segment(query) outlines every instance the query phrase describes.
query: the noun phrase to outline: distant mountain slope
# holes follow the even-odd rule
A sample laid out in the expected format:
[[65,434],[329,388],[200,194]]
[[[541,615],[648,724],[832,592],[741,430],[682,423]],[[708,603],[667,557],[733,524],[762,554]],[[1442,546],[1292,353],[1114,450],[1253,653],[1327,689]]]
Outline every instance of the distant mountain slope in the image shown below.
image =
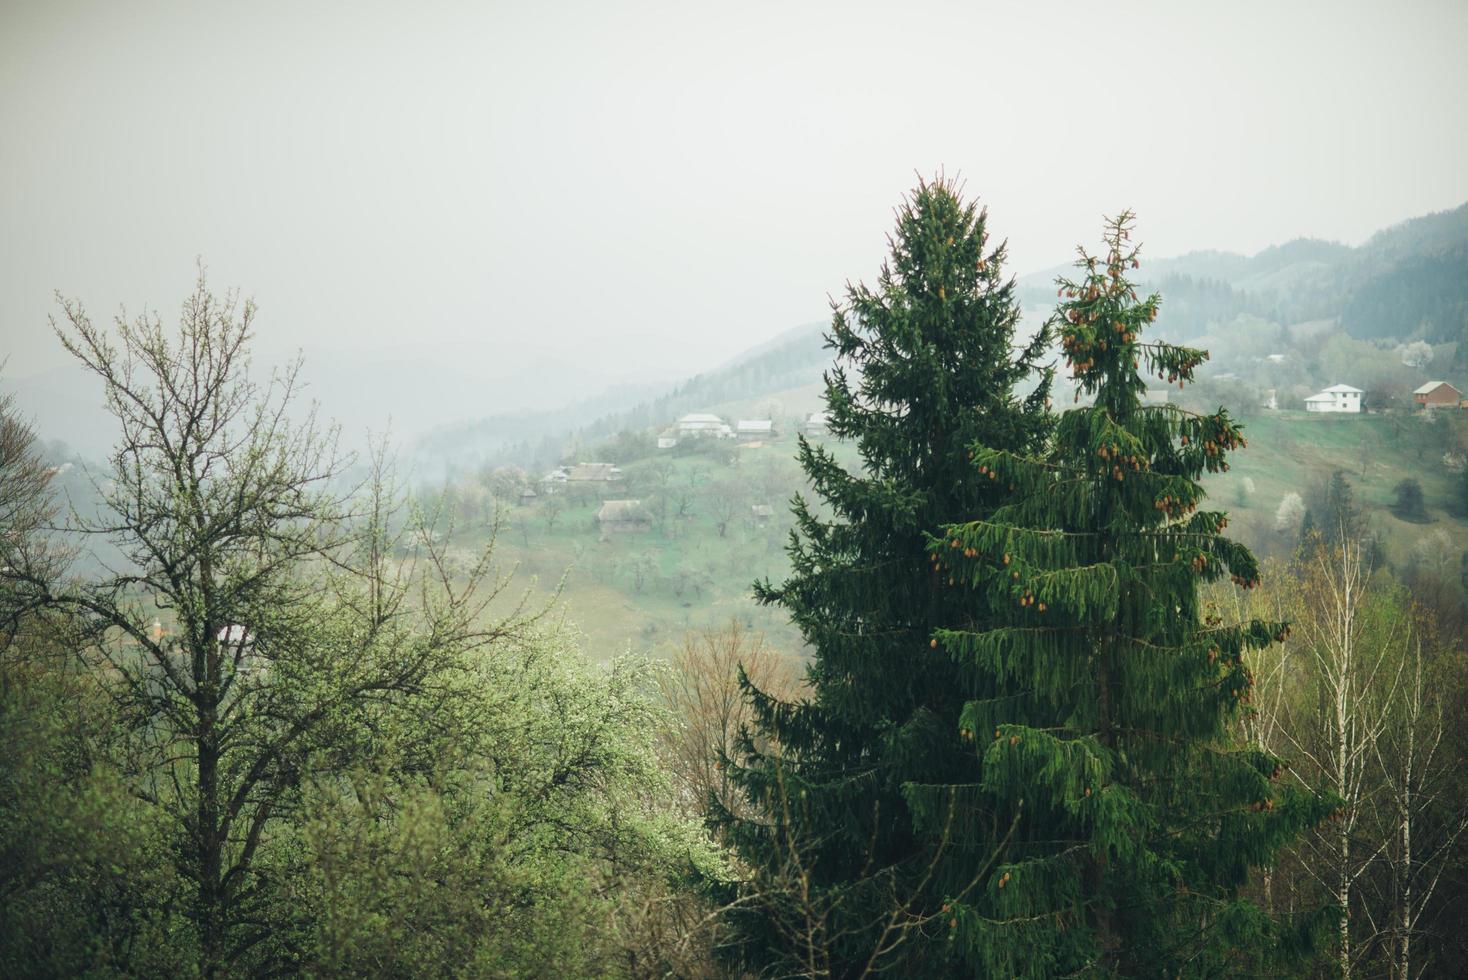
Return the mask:
[[[1434,344],[1458,342],[1459,350],[1468,351],[1468,281],[1468,205],[1415,218],[1378,232],[1358,248],[1316,239],[1296,239],[1249,256],[1217,251],[1201,251],[1147,263],[1145,284],[1162,292],[1165,302],[1159,324],[1176,340],[1199,336],[1244,314],[1284,325],[1307,321],[1336,320],[1350,336],[1365,340],[1425,340]],[[1053,278],[1068,269],[1061,267],[1024,277],[1021,282],[1027,302],[1053,302]]]
[[809,324],[787,332],[773,342],[740,356],[723,367],[687,380],[666,394],[596,420],[586,427],[585,434],[589,436],[610,435],[620,431],[666,426],[680,415],[728,402],[746,401],[818,381],[832,359],[831,352],[824,347],[823,324]]
[[[1162,292],[1165,300],[1159,326],[1174,341],[1208,337],[1219,362],[1227,361],[1228,345],[1250,330],[1264,344],[1268,326],[1315,324],[1320,343],[1342,329],[1359,340],[1424,339],[1467,358],[1468,337],[1468,206],[1419,217],[1380,231],[1359,247],[1308,238],[1292,240],[1248,256],[1222,251],[1200,251],[1147,263],[1145,284]],[[437,429],[418,442],[418,457],[454,458],[461,462],[513,460],[524,462],[557,458],[573,440],[591,444],[622,432],[661,429],[686,412],[715,410],[792,411],[807,404],[832,356],[822,343],[823,324],[809,324],[793,329],[715,368],[658,393],[649,386],[615,390],[557,411],[497,416]],[[1057,267],[1020,277],[1020,297],[1029,318],[1041,319],[1055,302],[1053,279],[1070,267]],[[1462,370],[1468,365],[1438,361],[1440,370]]]
[[431,470],[435,461],[450,459],[460,462],[488,462],[505,457],[519,459],[533,456],[544,447],[546,452],[553,452],[565,434],[582,428],[601,417],[652,396],[661,386],[633,385],[613,387],[593,397],[579,400],[556,410],[506,413],[435,427],[414,440],[411,453],[416,463]]
[[526,464],[558,458],[568,441],[595,442],[624,431],[641,431],[665,427],[682,414],[732,402],[744,402],[818,382],[831,358],[823,343],[823,324],[809,324],[793,329],[730,360],[720,367],[697,375],[667,390],[645,386],[615,389],[556,411],[494,416],[434,429],[416,442],[413,454],[420,466],[432,471],[434,460],[452,459],[461,464],[510,461]]

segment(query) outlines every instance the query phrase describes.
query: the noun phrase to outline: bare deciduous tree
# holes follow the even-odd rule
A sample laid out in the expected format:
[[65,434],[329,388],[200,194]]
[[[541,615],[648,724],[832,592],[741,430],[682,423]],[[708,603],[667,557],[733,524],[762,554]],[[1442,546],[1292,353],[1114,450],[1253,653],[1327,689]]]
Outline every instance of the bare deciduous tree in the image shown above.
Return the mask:
[[0,643],[7,643],[25,606],[23,599],[7,586],[10,572],[24,570],[38,578],[51,579],[58,559],[40,533],[54,518],[55,510],[50,498],[49,487],[53,472],[40,454],[32,427],[18,414],[12,395],[0,396],[0,589]]
[[[1456,846],[1468,825],[1468,809],[1461,800],[1450,798],[1453,776],[1450,757],[1443,751],[1446,731],[1440,691],[1433,684],[1433,671],[1423,647],[1435,639],[1421,622],[1409,624],[1410,634],[1403,638],[1408,651],[1396,697],[1389,706],[1390,721],[1374,748],[1386,793],[1377,808],[1385,850],[1388,921],[1374,924],[1378,933],[1387,936],[1391,942],[1390,972],[1398,980],[1423,975],[1422,966],[1414,961],[1414,939],[1422,930],[1423,920]],[[1449,650],[1449,658],[1460,652]]]
[[740,486],[728,481],[715,484],[708,496],[708,505],[714,526],[720,538],[725,537],[730,526],[746,507],[746,497]]
[[1398,679],[1399,652],[1389,647],[1400,623],[1368,632],[1367,601],[1372,568],[1360,542],[1344,532],[1336,545],[1315,547],[1301,585],[1296,623],[1300,633],[1300,648],[1319,692],[1314,701],[1284,720],[1281,731],[1296,756],[1307,761],[1309,770],[1295,773],[1309,785],[1320,780],[1343,801],[1332,824],[1307,840],[1317,853],[1303,866],[1327,888],[1342,911],[1336,949],[1339,970],[1349,977],[1358,951],[1353,944],[1350,914],[1360,881],[1381,850],[1361,847],[1363,824],[1369,817],[1377,744],[1389,721],[1387,707]]
[[736,738],[753,719],[739,683],[741,670],[757,687],[793,697],[799,685],[794,665],[763,638],[732,619],[725,627],[687,633],[660,682],[663,696],[675,719],[675,726],[663,735],[662,753],[674,775],[682,801],[688,812],[701,814],[711,798],[735,812],[742,812],[742,802],[725,776],[720,759],[734,756]]
[[564,504],[559,494],[547,491],[540,505],[541,515],[548,533],[553,533],[557,522],[564,510]]
[[361,494],[339,488],[344,461],[312,413],[293,421],[299,363],[261,385],[250,379],[248,349],[254,306],[209,292],[202,273],[173,333],[155,315],[117,321],[112,335],[94,325],[79,303],[63,300],[64,324],[56,326],[65,348],[104,383],[107,406],[121,428],[99,517],[71,516],[70,531],[109,539],[125,561],[100,578],[61,584],[24,565],[7,574],[29,603],[74,615],[74,642],[131,719],[138,757],[137,792],[178,827],[179,869],[192,884],[200,974],[218,976],[268,936],[271,926],[260,902],[271,874],[254,861],[274,822],[289,817],[310,759],[323,755],[341,765],[362,750],[376,713],[405,698],[432,699],[439,681],[472,651],[499,638],[523,633],[533,619],[521,601],[505,618],[489,621],[485,608],[508,584],[493,572],[487,552],[464,563],[452,561],[427,520],[403,517],[380,460]]

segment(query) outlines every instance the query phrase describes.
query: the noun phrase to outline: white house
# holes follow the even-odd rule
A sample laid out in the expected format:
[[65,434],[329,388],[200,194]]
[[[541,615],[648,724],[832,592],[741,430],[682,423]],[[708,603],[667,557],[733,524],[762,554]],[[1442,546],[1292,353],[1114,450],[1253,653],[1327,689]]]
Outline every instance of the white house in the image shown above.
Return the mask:
[[701,437],[709,436],[727,438],[733,434],[729,425],[716,415],[705,413],[689,413],[679,418],[676,423],[677,432],[680,436]]
[[829,421],[828,413],[824,411],[817,411],[809,414],[806,418],[804,424],[806,435],[819,436],[826,434]]
[[249,648],[252,644],[245,626],[235,624],[231,624],[220,628],[216,634],[216,640],[223,648]]
[[667,429],[660,433],[657,440],[657,449],[662,450],[671,449],[677,446],[679,440],[675,430],[671,429]]
[[263,677],[269,670],[271,664],[256,651],[253,637],[242,624],[229,624],[219,629],[216,634],[220,655],[228,661],[233,663],[235,670],[245,677]]
[[1323,390],[1305,400],[1306,410],[1312,412],[1331,412],[1360,413],[1362,390],[1345,384],[1337,384]]
[[773,421],[768,419],[758,420],[741,419],[737,421],[735,429],[737,437],[742,440],[762,440],[771,438],[773,434]]

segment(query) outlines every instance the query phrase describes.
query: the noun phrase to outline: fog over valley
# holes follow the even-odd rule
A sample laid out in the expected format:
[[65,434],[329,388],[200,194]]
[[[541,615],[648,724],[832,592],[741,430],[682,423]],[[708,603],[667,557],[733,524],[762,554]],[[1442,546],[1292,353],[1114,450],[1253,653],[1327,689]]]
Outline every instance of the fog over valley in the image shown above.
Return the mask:
[[[213,5],[8,4],[0,37],[0,225],[0,321],[8,379],[46,434],[92,450],[88,396],[47,327],[54,289],[83,300],[95,315],[155,308],[169,315],[203,260],[216,287],[237,287],[261,304],[255,360],[275,364],[304,348],[314,393],[354,436],[392,420],[401,437],[477,416],[559,408],[618,386],[657,388],[712,369],[796,325],[825,319],[826,296],[875,271],[893,203],[919,173],[960,173],[1010,245],[1009,268],[1019,275],[1060,264],[1103,213],[1134,207],[1152,258],[1210,248],[1247,254],[1303,236],[1357,245],[1383,226],[1468,201],[1468,133],[1422,96],[1468,89],[1462,53],[1468,15],[1457,3],[1421,3],[1402,13],[1374,4],[1248,4],[1223,10],[1141,3],[1124,19],[1103,8],[1051,5],[749,5],[697,16],[673,3],[574,4],[544,18],[504,5],[271,5],[241,11]],[[1043,56],[1016,41],[1044,36]]]

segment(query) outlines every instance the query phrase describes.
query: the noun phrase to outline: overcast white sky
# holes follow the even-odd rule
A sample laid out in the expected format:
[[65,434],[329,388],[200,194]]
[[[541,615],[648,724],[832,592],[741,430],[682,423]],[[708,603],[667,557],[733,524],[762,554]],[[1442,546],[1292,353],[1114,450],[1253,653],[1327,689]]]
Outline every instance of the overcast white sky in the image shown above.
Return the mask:
[[268,356],[298,346],[411,356],[487,386],[486,412],[533,389],[553,403],[625,377],[676,376],[706,367],[797,324],[825,317],[825,295],[877,268],[893,205],[919,172],[960,172],[985,202],[1020,274],[1065,260],[1076,240],[1096,237],[1101,213],[1133,206],[1152,256],[1208,247],[1250,251],[1304,234],[1356,243],[1381,226],[1468,200],[1468,4],[1461,0],[1189,3],[696,3],[278,3],[6,2],[0,8],[0,330],[11,379],[50,369],[64,359],[44,324],[54,288],[83,298],[97,314],[150,304],[173,314],[201,254],[217,286],[240,285],[260,302],[260,347]]

